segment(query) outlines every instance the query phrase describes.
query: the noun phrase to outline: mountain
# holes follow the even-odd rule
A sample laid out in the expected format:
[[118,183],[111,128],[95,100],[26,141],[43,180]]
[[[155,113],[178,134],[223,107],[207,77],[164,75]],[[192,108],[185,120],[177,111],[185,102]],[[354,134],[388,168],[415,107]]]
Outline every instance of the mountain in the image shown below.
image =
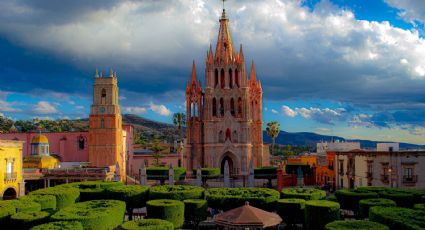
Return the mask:
[[[376,143],[387,142],[389,141],[375,141],[355,139],[346,139],[342,137],[336,136],[330,136],[324,135],[308,132],[295,132],[293,133],[289,132],[281,131],[276,139],[276,144],[286,145],[307,146],[316,147],[316,143],[323,141],[345,141],[360,142],[361,148],[369,149],[376,148]],[[425,145],[419,145],[407,143],[400,143],[400,149],[425,149]],[[263,131],[263,139],[265,143],[271,143],[271,138],[267,135],[265,131]]]

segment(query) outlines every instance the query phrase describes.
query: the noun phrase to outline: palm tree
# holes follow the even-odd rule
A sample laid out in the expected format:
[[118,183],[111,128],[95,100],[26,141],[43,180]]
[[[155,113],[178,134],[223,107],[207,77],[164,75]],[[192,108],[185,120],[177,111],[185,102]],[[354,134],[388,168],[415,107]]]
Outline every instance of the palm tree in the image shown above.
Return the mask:
[[173,124],[178,127],[179,135],[180,140],[182,140],[182,127],[186,125],[186,115],[183,113],[174,113],[173,116]]
[[275,140],[278,135],[279,135],[280,129],[280,124],[276,121],[272,121],[267,123],[266,131],[267,135],[271,137],[272,139],[272,154],[273,156],[273,152],[275,144]]

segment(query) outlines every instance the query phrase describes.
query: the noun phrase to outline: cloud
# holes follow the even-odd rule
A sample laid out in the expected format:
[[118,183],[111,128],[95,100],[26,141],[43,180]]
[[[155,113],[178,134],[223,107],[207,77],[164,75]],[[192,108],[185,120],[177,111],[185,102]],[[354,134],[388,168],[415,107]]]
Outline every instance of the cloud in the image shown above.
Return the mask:
[[425,4],[423,0],[384,0],[387,4],[400,10],[398,13],[399,16],[407,22],[417,25],[418,23],[422,24],[422,27],[425,23]]
[[4,117],[4,114],[0,112],[0,117]]
[[35,107],[34,106],[33,112],[36,114],[51,114],[58,113],[56,106],[46,101],[39,101]]
[[273,109],[271,109],[271,112],[275,114],[278,114],[279,112],[277,110]]
[[124,107],[124,111],[127,113],[134,114],[142,114],[147,112],[147,109],[144,107]]
[[84,106],[78,105],[80,106],[75,106],[75,109],[78,110],[83,110],[84,108]]
[[297,114],[298,113],[287,106],[285,104],[283,107],[282,105],[282,110],[283,114],[289,117],[295,117]]
[[157,105],[151,102],[150,107],[150,108],[152,111],[157,113],[163,116],[169,116],[171,115],[171,111],[164,105],[160,104],[162,105]]

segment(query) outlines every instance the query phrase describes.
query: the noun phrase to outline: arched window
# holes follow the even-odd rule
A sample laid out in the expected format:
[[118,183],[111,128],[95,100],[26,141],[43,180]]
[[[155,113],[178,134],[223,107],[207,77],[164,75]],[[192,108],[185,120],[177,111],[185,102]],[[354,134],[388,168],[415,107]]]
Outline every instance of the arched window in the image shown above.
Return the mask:
[[194,115],[194,105],[191,101],[190,106],[190,111],[191,109],[190,113],[190,117],[193,117]]
[[235,71],[235,84],[238,88],[239,86],[239,73],[237,69]]
[[85,140],[83,136],[81,134],[78,139],[78,145],[80,150],[84,150],[85,146]]
[[216,70],[215,68],[215,82],[214,87],[217,87],[219,83],[218,72],[217,68]]
[[254,120],[254,103],[252,100],[251,105],[251,119]]
[[100,128],[104,128],[105,127],[104,124],[104,118],[101,118],[100,124]]
[[234,99],[232,98],[231,97],[230,106],[232,116],[235,116],[235,108]]
[[232,142],[237,143],[238,141],[238,135],[236,130],[234,130],[232,136]]
[[216,98],[213,98],[213,105],[212,106],[213,116],[217,116],[217,105]]
[[241,117],[242,115],[242,100],[239,96],[238,101],[238,116]]
[[223,131],[220,131],[219,134],[219,143],[223,143],[224,141],[224,136]]
[[225,140],[226,142],[229,138],[230,141],[232,141],[231,137],[231,133],[230,129],[227,129],[226,131],[226,135]]
[[102,89],[101,94],[101,104],[106,104],[106,89]]
[[224,102],[223,98],[220,98],[220,115],[223,116],[224,116]]
[[225,74],[224,69],[221,69],[221,80],[220,78],[221,82],[221,88],[224,88],[225,86]]
[[233,78],[232,71],[233,70],[229,69],[229,87],[232,88],[233,88]]

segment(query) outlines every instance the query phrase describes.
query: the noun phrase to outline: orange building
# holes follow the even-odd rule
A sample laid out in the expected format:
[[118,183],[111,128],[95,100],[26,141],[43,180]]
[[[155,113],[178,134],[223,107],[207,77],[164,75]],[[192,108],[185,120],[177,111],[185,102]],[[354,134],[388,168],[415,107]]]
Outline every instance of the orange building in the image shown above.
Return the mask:
[[335,188],[335,169],[336,171],[335,162],[335,152],[327,152],[326,155],[320,155],[318,158],[318,163],[316,169],[316,183],[322,186],[327,185],[331,186],[331,187]]

